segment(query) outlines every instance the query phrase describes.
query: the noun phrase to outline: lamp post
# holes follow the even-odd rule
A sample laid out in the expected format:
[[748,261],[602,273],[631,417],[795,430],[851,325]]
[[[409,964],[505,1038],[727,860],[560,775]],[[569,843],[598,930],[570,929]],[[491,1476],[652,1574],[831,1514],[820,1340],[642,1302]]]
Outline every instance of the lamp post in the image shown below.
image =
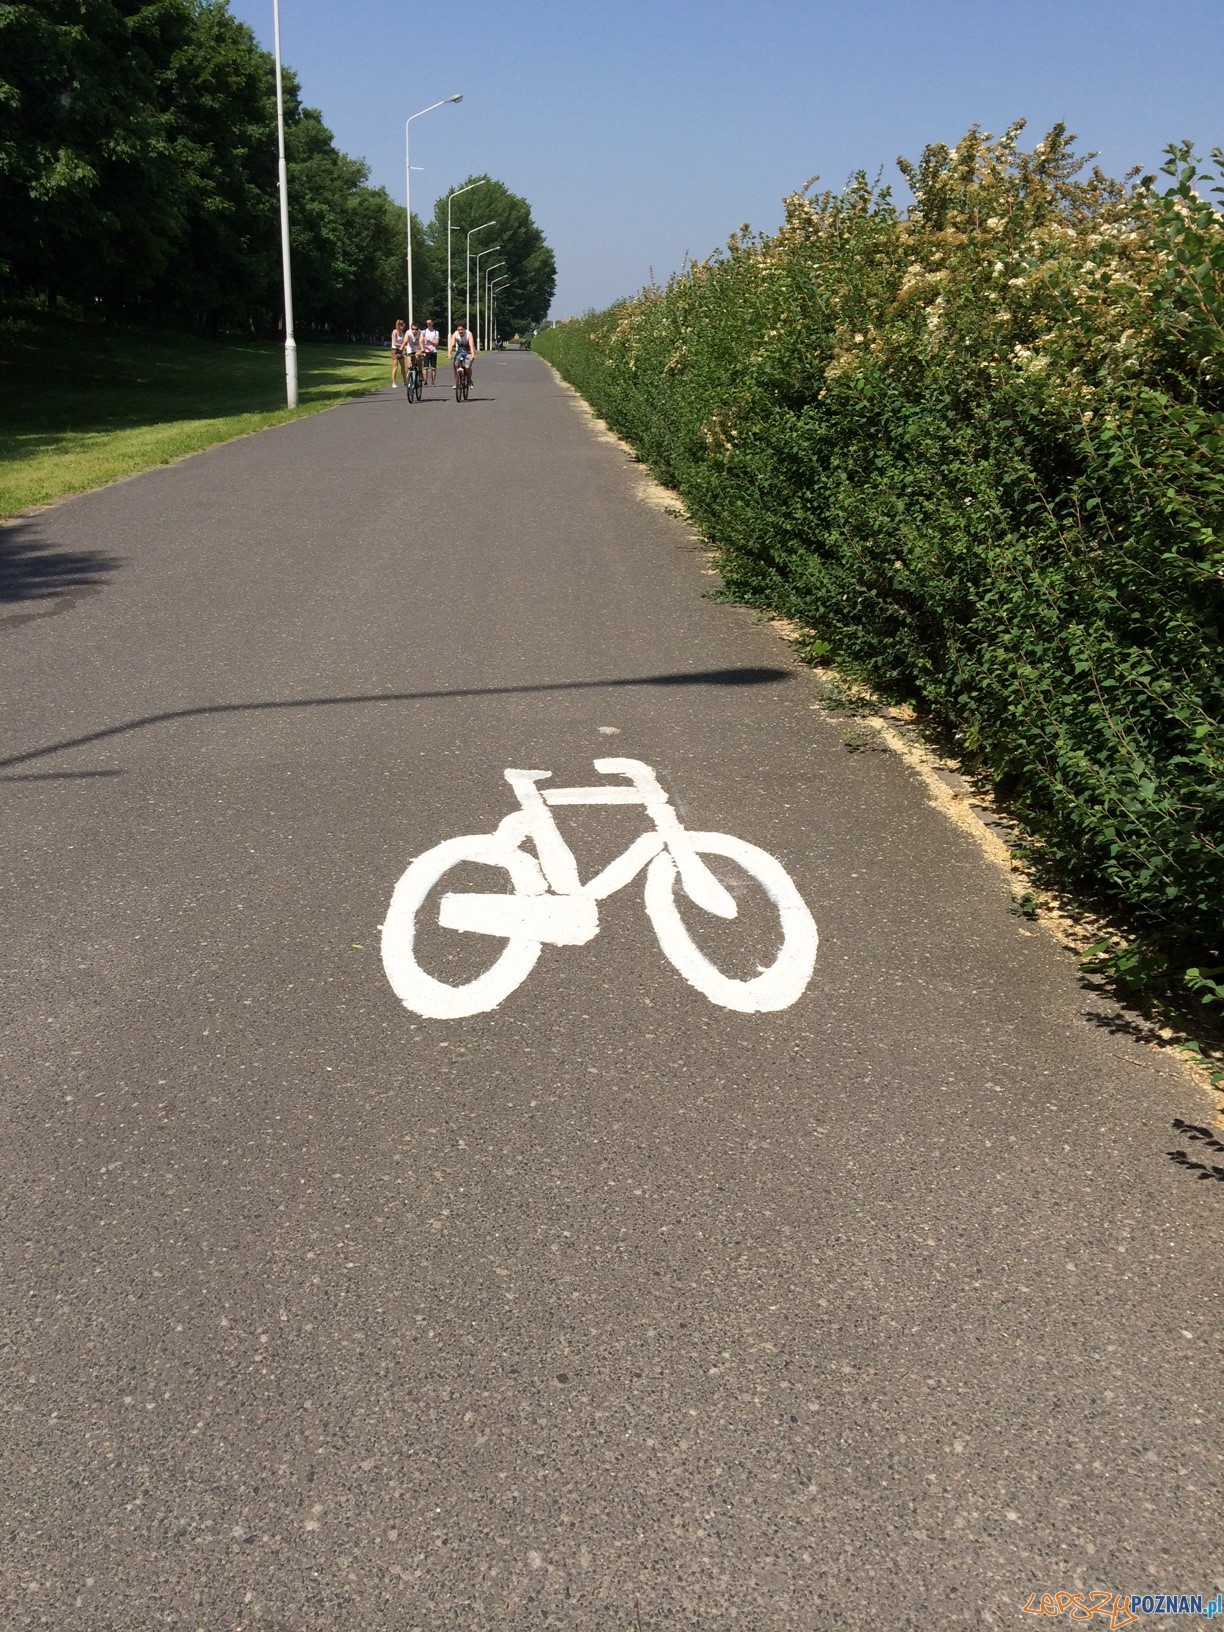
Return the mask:
[[486,348],[491,350],[496,341],[494,313],[498,291],[512,281],[509,276],[504,276],[492,284],[489,291],[489,342]]
[[411,116],[405,122],[406,193],[407,233],[407,258],[408,321],[411,326],[413,320],[413,279],[410,186],[411,168],[409,152],[409,126],[412,121],[441,106],[463,101],[463,94],[456,94],[443,99]]
[[465,267],[465,325],[470,326],[470,307],[471,237],[480,231],[496,225],[494,220],[473,228],[467,233]]
[[[476,264],[476,280],[477,315],[476,330],[477,335],[481,333],[483,308],[481,301],[481,273],[480,262],[486,255],[494,252],[500,248],[500,244],[496,244],[478,253],[475,258]],[[470,317],[468,321],[470,326]]]
[[493,283],[490,292],[490,346],[496,345],[498,337],[497,332],[496,307],[500,290],[505,287],[512,281],[508,276]]
[[285,371],[287,407],[298,407],[297,363],[292,298],[286,158],[285,149],[279,11],[279,0],[273,0],[278,150],[278,182],[282,251],[285,328]]
[[451,225],[451,203],[453,198],[480,185],[480,180],[455,190],[447,196],[447,333],[449,346],[449,335],[453,332],[452,315],[452,292],[453,286],[451,268],[451,246],[453,229]]
[[483,302],[480,306],[483,322],[483,328],[486,342],[485,349],[489,349],[488,342],[488,323],[487,318],[489,294],[489,285],[492,274],[500,268],[504,268],[507,264],[504,258],[499,262],[491,264],[485,268],[484,297]]

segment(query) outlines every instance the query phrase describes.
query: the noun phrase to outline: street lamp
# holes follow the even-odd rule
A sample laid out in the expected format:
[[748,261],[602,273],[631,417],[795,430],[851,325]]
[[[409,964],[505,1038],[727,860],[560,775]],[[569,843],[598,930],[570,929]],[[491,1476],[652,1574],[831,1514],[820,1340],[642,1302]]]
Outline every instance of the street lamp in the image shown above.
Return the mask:
[[[491,263],[485,268],[484,299],[479,305],[486,342],[485,348],[487,351],[488,327],[487,320],[489,285],[490,276],[500,268],[504,268],[507,264],[504,258],[496,263]],[[478,275],[478,298],[479,296],[479,273]],[[496,248],[501,246],[492,246]]]
[[481,231],[496,225],[496,221],[492,220],[472,229],[467,233],[466,248],[465,275],[465,326],[470,327],[470,286],[471,254],[470,241],[472,236]]
[[504,277],[491,285],[489,293],[489,346],[490,350],[497,342],[498,336],[497,331],[496,308],[500,290],[507,286],[512,280],[508,277]]
[[298,406],[297,362],[292,300],[286,159],[285,150],[279,11],[279,0],[273,0],[278,149],[278,181],[282,250],[285,325],[285,371],[287,404],[290,409]]
[[451,204],[452,198],[483,184],[480,180],[449,193],[447,200],[447,234],[446,238],[447,254],[447,323],[448,345],[450,332],[453,332],[452,323],[452,292],[451,255],[452,232],[451,219]]
[[487,349],[491,349],[496,340],[494,313],[498,291],[513,280],[507,275],[492,284],[489,291],[489,312],[488,316],[489,334]]
[[405,122],[407,240],[408,321],[411,326],[413,319],[413,285],[410,187],[411,167],[409,155],[409,126],[412,121],[441,106],[463,101],[463,94],[456,94],[443,99],[411,116]]
[[476,278],[477,316],[476,331],[479,336],[482,325],[481,321],[483,310],[481,302],[481,273],[480,262],[487,254],[492,253],[501,248],[499,243],[479,252],[475,257],[476,265]]

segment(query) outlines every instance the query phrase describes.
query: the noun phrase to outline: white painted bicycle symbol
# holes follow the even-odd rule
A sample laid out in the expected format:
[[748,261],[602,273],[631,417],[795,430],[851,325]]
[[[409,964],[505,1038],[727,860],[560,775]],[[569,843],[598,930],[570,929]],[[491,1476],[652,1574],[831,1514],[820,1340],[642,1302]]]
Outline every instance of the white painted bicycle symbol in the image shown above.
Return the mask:
[[[764,850],[731,835],[685,830],[651,767],[627,757],[594,760],[597,773],[628,778],[628,785],[539,788],[552,772],[508,769],[503,772],[522,807],[504,818],[493,833],[465,835],[443,841],[412,861],[397,883],[383,928],[381,950],[385,971],[396,994],[407,1008],[429,1018],[458,1018],[492,1010],[527,979],[545,945],[578,946],[593,940],[599,929],[598,902],[626,886],[645,870],[645,907],[663,953],[686,980],[716,1004],[742,1012],[776,1011],[792,1005],[807,988],[819,941],[813,917],[783,866]],[[701,858],[705,855],[730,858],[761,886],[779,917],[782,942],[773,963],[747,979],[725,976],[697,946],[677,905],[677,882],[692,903],[724,920],[737,918],[737,902]],[[418,915],[429,893],[451,869],[469,862],[501,867],[509,874],[510,892],[443,894],[437,922],[446,929],[504,939],[505,946],[489,969],[465,984],[453,985],[427,974],[416,957]],[[654,825],[584,886],[574,857],[559,831],[550,806],[642,805]]]

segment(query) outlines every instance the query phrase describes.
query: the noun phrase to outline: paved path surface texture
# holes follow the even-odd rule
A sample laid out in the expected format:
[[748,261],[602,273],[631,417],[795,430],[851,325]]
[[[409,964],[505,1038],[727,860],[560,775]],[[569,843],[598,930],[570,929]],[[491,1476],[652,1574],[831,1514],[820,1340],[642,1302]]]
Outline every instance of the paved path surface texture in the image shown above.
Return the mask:
[[[770,629],[705,595],[713,582],[681,524],[637,497],[632,469],[533,355],[481,358],[471,402],[383,393],[26,518],[0,532],[3,846],[3,1439],[0,1443],[0,1624],[7,1628],[443,1632],[526,1627],[760,1632],[1022,1626],[1043,1592],[1208,1593],[1221,1581],[1219,1226],[1224,1190],[1169,1161],[1172,1117],[1204,1121],[1204,1097],[1078,984],[1072,960],[1008,911],[1009,887],[889,751],[851,752]],[[505,768],[551,771],[551,786],[630,785],[592,769],[609,755],[649,764],[686,829],[738,836],[777,859],[817,921],[821,946],[804,995],[773,1013],[714,1003],[663,955],[638,878],[598,904],[599,933],[581,945],[546,945],[525,981],[487,1012],[440,1020],[402,1006],[380,961],[380,927],[408,862],[456,835],[490,833],[517,805]],[[774,959],[779,919],[763,889],[724,855],[711,858],[741,907],[729,923],[660,885],[687,941],[742,983]],[[467,857],[425,900],[415,949],[420,968],[452,986],[477,979],[507,942],[439,926],[443,891],[511,894],[505,867]],[[554,808],[585,880],[654,826],[642,804]]]

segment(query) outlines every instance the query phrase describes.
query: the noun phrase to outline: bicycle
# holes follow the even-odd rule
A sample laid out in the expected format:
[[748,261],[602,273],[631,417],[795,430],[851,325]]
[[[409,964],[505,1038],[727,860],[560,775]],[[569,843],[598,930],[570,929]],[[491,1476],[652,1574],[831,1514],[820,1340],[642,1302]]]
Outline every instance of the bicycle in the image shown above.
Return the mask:
[[456,402],[460,402],[468,400],[471,382],[471,365],[460,362],[455,362],[455,381],[454,385]]
[[407,400],[421,402],[423,387],[423,374],[419,359],[415,353],[410,356],[410,362],[405,384]]
[[[662,952],[684,978],[712,1002],[743,1013],[777,1011],[795,1003],[810,981],[818,945],[817,928],[810,912],[784,867],[765,851],[732,835],[685,830],[651,767],[631,758],[602,758],[592,762],[599,775],[627,777],[629,785],[539,788],[552,772],[506,769],[504,773],[521,806],[503,819],[493,833],[463,835],[439,843],[412,861],[396,883],[382,930],[381,955],[387,978],[405,1008],[429,1018],[460,1018],[494,1009],[527,979],[546,945],[577,946],[592,941],[599,929],[598,903],[645,873],[644,905]],[[738,916],[737,902],[701,858],[705,855],[730,858],[762,888],[778,915],[783,940],[772,964],[745,980],[724,975],[698,947],[677,906],[677,881],[691,903],[727,921]],[[438,924],[445,929],[503,939],[506,943],[489,969],[464,984],[453,985],[427,974],[416,957],[417,918],[432,889],[456,866],[473,862],[506,870],[511,892],[446,892],[440,902]],[[558,828],[550,807],[642,804],[654,827],[585,884],[581,883],[575,859]]]

